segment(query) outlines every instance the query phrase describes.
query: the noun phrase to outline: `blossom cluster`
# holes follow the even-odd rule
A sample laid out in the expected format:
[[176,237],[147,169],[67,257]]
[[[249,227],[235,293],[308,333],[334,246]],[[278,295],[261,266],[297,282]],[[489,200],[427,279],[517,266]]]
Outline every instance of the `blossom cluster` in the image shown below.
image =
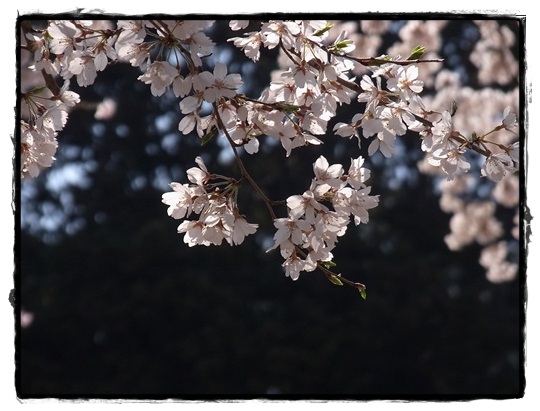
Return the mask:
[[[506,107],[503,121],[491,131],[479,137],[474,132],[469,139],[454,128],[452,115],[449,111],[445,111],[438,115],[439,119],[428,125],[422,124],[417,129],[422,137],[422,150],[426,152],[425,161],[439,170],[451,181],[456,176],[468,172],[471,168],[471,159],[466,156],[472,150],[479,152],[485,156],[481,170],[481,175],[495,182],[501,181],[504,177],[512,175],[519,170],[519,140],[505,147],[487,139],[489,134],[502,129],[511,130],[516,127],[516,117],[514,113],[509,112],[510,107]],[[495,147],[488,147],[491,143]]]
[[[184,134],[196,133],[205,144],[217,134],[226,136],[240,165],[243,180],[252,185],[269,208],[273,206],[243,166],[240,153],[257,154],[262,137],[272,139],[282,146],[288,158],[295,149],[308,145],[321,145],[328,137],[328,123],[336,116],[339,105],[357,102],[362,109],[349,121],[336,123],[332,131],[339,137],[358,139],[359,150],[367,140],[367,155],[395,155],[397,139],[414,133],[419,136],[425,157],[419,168],[437,172],[456,184],[473,170],[499,187],[515,179],[519,168],[519,144],[516,138],[517,116],[507,107],[491,130],[482,133],[464,129],[455,115],[458,106],[435,110],[421,94],[427,82],[437,88],[444,80],[432,78],[440,59],[418,61],[426,49],[411,46],[413,39],[423,38],[434,53],[440,48],[433,33],[440,29],[441,22],[410,22],[403,28],[402,43],[389,48],[395,55],[363,58],[360,53],[370,50],[366,38],[374,38],[388,26],[383,22],[361,22],[364,37],[347,34],[347,23],[335,25],[323,20],[274,20],[259,23],[258,28],[227,40],[254,62],[258,62],[263,48],[279,50],[279,68],[273,72],[270,85],[256,99],[241,93],[244,81],[239,73],[229,73],[226,65],[218,61],[209,70],[203,62],[213,54],[215,44],[205,32],[215,22],[211,20],[109,20],[51,20],[45,30],[23,28],[26,50],[32,58],[27,68],[44,80],[22,94],[21,143],[21,176],[36,177],[41,169],[52,165],[57,146],[57,136],[66,123],[69,111],[81,99],[68,88],[74,77],[79,86],[86,87],[112,62],[125,62],[142,70],[138,80],[148,85],[154,97],[170,92],[178,99],[178,107],[183,116],[177,128]],[[352,218],[356,225],[368,222],[368,210],[378,205],[378,199],[365,184],[369,176],[362,157],[353,159],[347,174],[341,164],[330,165],[323,156],[314,163],[315,179],[303,194],[289,196],[286,201],[288,216],[278,218],[271,212],[276,230],[273,249],[280,248],[287,276],[297,279],[301,271],[310,271],[332,261],[332,250]],[[198,213],[198,220],[182,222],[178,228],[188,245],[241,244],[246,236],[255,232],[257,225],[248,223],[238,209],[235,196],[241,181],[209,173],[200,158],[196,158],[198,166],[187,171],[190,184],[171,183],[172,192],[162,195],[170,216],[179,220]],[[489,246],[502,236],[491,206],[464,203],[456,196],[443,196],[441,203],[451,198],[451,234],[445,239],[450,248],[457,249],[473,240]],[[500,43],[511,44],[511,35],[504,31],[497,44],[481,44],[475,53],[485,53],[488,48],[505,49]],[[248,20],[231,20],[229,26],[232,31],[240,31],[255,25]],[[479,22],[484,38],[494,31],[493,25]],[[492,227],[489,236],[482,231],[487,226]],[[478,159],[484,157],[482,167],[477,167]],[[409,58],[401,58],[404,52],[411,52]],[[203,116],[203,106],[212,110]],[[504,61],[512,58],[501,51]],[[58,77],[63,83],[62,87],[55,85]]]
[[343,236],[352,217],[355,224],[366,223],[370,220],[368,211],[378,205],[379,200],[378,196],[370,195],[371,187],[364,184],[370,175],[370,171],[362,166],[364,162],[363,158],[352,159],[349,170],[346,174],[341,164],[330,165],[325,157],[320,156],[313,165],[314,177],[309,188],[301,195],[294,195],[287,198],[288,217],[274,219],[274,225],[277,229],[274,238],[274,244],[268,251],[279,248],[282,256],[285,260],[284,264],[286,275],[294,280],[298,279],[300,271],[313,271],[322,264],[332,262],[332,251],[335,247],[339,237]]
[[[518,267],[516,263],[508,260],[507,248],[510,239],[518,241],[520,237],[519,230],[519,211],[517,207],[519,200],[519,177],[510,174],[494,185],[491,199],[463,200],[467,193],[474,185],[474,178],[470,175],[462,175],[452,180],[442,180],[440,186],[442,193],[440,199],[440,206],[443,211],[453,214],[449,223],[450,233],[445,236],[444,240],[450,250],[458,251],[473,243],[477,243],[484,248],[479,258],[479,263],[487,269],[486,274],[488,279],[493,282],[498,282],[512,280],[517,275]],[[503,223],[496,217],[497,207],[508,209],[516,208],[513,227],[509,236],[506,232]],[[504,254],[501,249],[504,244]]]
[[[386,62],[379,68],[375,68],[372,76],[364,75],[360,83],[362,91],[357,98],[359,102],[365,103],[365,111],[354,116],[350,123],[339,122],[333,127],[336,134],[343,137],[356,137],[360,147],[361,141],[358,129],[362,128],[362,137],[367,139],[373,137],[368,149],[368,155],[374,155],[378,150],[386,157],[391,157],[395,152],[395,137],[404,135],[408,129],[414,130],[421,125],[413,113],[410,106],[420,103],[418,95],[422,90],[423,84],[421,80],[417,79],[418,73],[418,68],[414,66],[404,67]],[[386,91],[381,86],[383,77],[386,78]]]
[[[423,88],[423,81],[418,78],[419,68],[411,64],[399,64],[400,56],[385,64],[380,61],[362,63],[373,72],[372,77],[364,75],[358,87],[350,73],[356,61],[347,57],[355,48],[344,30],[329,44],[325,44],[331,26],[325,21],[272,21],[261,24],[261,29],[228,39],[254,61],[259,59],[261,47],[273,48],[280,47],[288,58],[288,68],[277,72],[269,88],[255,101],[237,93],[244,82],[239,74],[228,74],[226,66],[218,62],[212,72],[203,70],[201,57],[211,55],[214,44],[203,31],[214,23],[210,20],[119,20],[115,28],[107,21],[63,21],[51,21],[41,38],[33,33],[26,33],[27,45],[34,53],[34,70],[43,70],[50,76],[62,76],[66,86],[52,97],[53,101],[74,105],[78,100],[76,94],[63,99],[71,78],[75,76],[80,86],[87,86],[93,83],[98,73],[114,60],[126,61],[144,71],[138,79],[150,86],[153,95],[160,96],[169,88],[180,98],[179,107],[184,116],[178,127],[185,135],[196,129],[201,139],[220,122],[238,145],[246,145],[247,153],[255,153],[258,149],[257,137],[265,135],[279,140],[289,157],[292,149],[308,144],[322,144],[320,137],[325,134],[328,121],[335,116],[338,105],[349,104],[354,97],[365,104],[365,111],[356,115],[349,124],[339,122],[334,128],[335,134],[346,137],[358,136],[357,128],[362,128],[362,137],[372,139],[368,149],[369,156],[380,150],[387,158],[394,153],[395,137],[405,135],[407,129],[421,133],[423,150],[428,151],[430,164],[440,166],[451,179],[457,170],[466,171],[471,167],[463,155],[468,149],[483,142],[463,140],[451,126],[451,115],[447,112],[440,114],[427,110],[419,95]],[[506,153],[492,154],[489,150],[483,174],[494,180],[515,170],[515,160]],[[215,104],[217,108],[207,117],[200,117],[203,102]],[[249,21],[231,21],[230,27],[236,31],[247,27]],[[50,148],[44,150],[46,161],[41,160],[42,165],[52,163]],[[20,126],[36,131],[34,124],[24,123]],[[387,89],[380,87],[383,78]],[[183,76],[183,65],[188,68]],[[48,143],[51,138],[41,138]],[[380,58],[390,60],[386,55]],[[433,119],[434,114],[441,118]]]
[[[210,55],[214,43],[202,32],[214,21],[179,21],[119,20],[115,27],[110,20],[51,20],[45,30],[24,29],[25,49],[30,52],[32,61],[27,68],[45,79],[44,83],[22,93],[21,144],[22,159],[21,164],[21,177],[36,177],[42,168],[52,166],[57,145],[56,137],[67,121],[68,109],[80,102],[79,95],[69,90],[70,79],[75,78],[78,86],[85,87],[93,84],[99,72],[103,71],[112,62],[127,62],[144,70],[138,79],[150,86],[153,95],[160,96],[171,86],[178,94],[187,86],[179,71],[182,58],[188,59],[191,65],[201,71],[201,56]],[[59,88],[54,81],[59,77],[64,80],[64,86]],[[166,43],[169,55],[164,56],[162,50]],[[150,33],[155,39],[145,41]],[[203,88],[212,90],[213,85],[209,84]],[[212,93],[207,91],[207,98]],[[203,75],[200,80],[208,78]]]
[[[279,142],[286,152],[286,156],[290,156],[293,149],[307,145],[317,145],[322,144],[321,136],[325,135],[328,121],[335,116],[337,107],[341,104],[349,104],[355,92],[342,84],[349,81],[348,73],[352,67],[352,62],[337,55],[327,53],[324,41],[327,35],[327,21],[272,21],[261,25],[260,31],[246,33],[241,37],[234,37],[229,40],[255,62],[259,59],[261,46],[271,49],[279,47],[285,50],[292,64],[287,68],[276,73],[269,86],[256,101],[239,95],[234,104],[242,104],[233,114],[228,116],[225,124],[227,131],[237,145],[244,145],[247,152],[251,154],[257,152],[259,146],[258,137],[267,136]],[[342,37],[329,46],[345,51],[355,47]],[[233,21],[230,28],[237,30],[246,27],[247,22]],[[234,112],[234,108],[226,107]]]
[[67,121],[69,110],[80,101],[78,94],[68,90],[69,80],[64,83],[56,96],[52,97],[46,88],[40,87],[29,90],[22,95],[22,111],[26,113],[26,118],[21,120],[20,124],[21,140],[21,174],[22,178],[38,176],[42,168],[50,167],[54,161],[58,144],[56,139],[58,134],[64,127]]
[[193,167],[187,170],[187,176],[191,184],[170,183],[173,191],[162,194],[162,202],[169,206],[167,211],[169,216],[175,219],[181,219],[189,217],[192,213],[199,214],[199,218],[195,220],[185,220],[178,227],[178,233],[185,233],[184,242],[190,246],[199,245],[220,245],[224,239],[231,245],[241,244],[246,236],[255,233],[259,225],[248,223],[244,216],[240,214],[236,202],[236,194],[239,187],[233,179],[209,173],[201,157],[196,157],[197,167]]

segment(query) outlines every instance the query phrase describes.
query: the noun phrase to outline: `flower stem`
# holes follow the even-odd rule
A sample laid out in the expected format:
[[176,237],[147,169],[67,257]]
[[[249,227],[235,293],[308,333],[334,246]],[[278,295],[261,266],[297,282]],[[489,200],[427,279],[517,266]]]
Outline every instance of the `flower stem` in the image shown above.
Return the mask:
[[214,110],[220,127],[223,131],[233,151],[236,160],[241,172],[242,177],[246,179],[253,188],[259,195],[265,204],[272,219],[272,220],[276,220],[276,216],[274,211],[272,205],[277,203],[269,199],[252,177],[247,170],[238,152],[236,145],[227,130],[219,114],[218,106],[214,102]]

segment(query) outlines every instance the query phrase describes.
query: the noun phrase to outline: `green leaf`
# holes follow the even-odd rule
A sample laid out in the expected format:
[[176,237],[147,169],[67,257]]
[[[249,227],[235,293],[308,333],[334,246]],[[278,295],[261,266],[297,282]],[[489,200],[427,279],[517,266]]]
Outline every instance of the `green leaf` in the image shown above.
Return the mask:
[[420,59],[424,54],[426,50],[426,48],[418,45],[412,50],[410,56],[406,59],[409,60],[413,60]]
[[337,264],[332,261],[326,261],[322,263],[325,268],[330,269],[333,267],[335,267]]
[[333,27],[334,26],[328,23],[327,23],[325,27],[321,29],[314,33],[314,36],[322,36],[322,35]]
[[336,285],[341,286],[343,285],[342,281],[340,280],[338,276],[334,275],[327,275],[327,277],[330,281],[331,282]]
[[348,39],[339,42],[332,45],[332,49],[338,51],[342,49],[347,47],[349,44],[353,43],[353,41]]
[[216,130],[217,129],[213,128],[207,134],[202,137],[201,142],[201,146],[204,146],[214,138],[216,134]]
[[362,298],[365,300],[367,298],[366,294],[366,290],[365,286],[358,286],[358,289],[360,293]]
[[48,88],[45,86],[40,86],[42,87],[37,87],[33,89],[29,92],[28,91],[27,95],[37,95],[41,93]]

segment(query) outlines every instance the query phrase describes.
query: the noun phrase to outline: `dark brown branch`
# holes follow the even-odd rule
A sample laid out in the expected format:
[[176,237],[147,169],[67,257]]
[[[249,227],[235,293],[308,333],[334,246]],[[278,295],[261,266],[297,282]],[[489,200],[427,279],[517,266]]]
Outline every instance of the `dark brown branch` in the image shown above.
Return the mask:
[[219,126],[223,131],[233,151],[235,158],[240,169],[241,174],[250,184],[253,188],[259,195],[265,204],[272,219],[272,220],[276,220],[276,216],[272,206],[275,202],[269,199],[263,191],[251,176],[247,170],[239,154],[235,144],[228,132],[219,114],[218,107],[217,103],[213,103],[214,111],[218,120]]
[[45,81],[45,83],[48,89],[52,92],[55,97],[57,97],[61,94],[61,90],[60,88],[54,79],[53,76],[46,72],[44,68],[43,70],[42,68],[41,73]]
[[378,66],[384,64],[394,64],[402,66],[406,66],[411,64],[432,63],[439,63],[444,62],[444,59],[429,59],[399,60],[388,60],[380,58],[376,58],[372,57],[368,58],[357,58],[352,56],[335,54],[336,55],[342,57],[348,58],[361,64],[365,66]]

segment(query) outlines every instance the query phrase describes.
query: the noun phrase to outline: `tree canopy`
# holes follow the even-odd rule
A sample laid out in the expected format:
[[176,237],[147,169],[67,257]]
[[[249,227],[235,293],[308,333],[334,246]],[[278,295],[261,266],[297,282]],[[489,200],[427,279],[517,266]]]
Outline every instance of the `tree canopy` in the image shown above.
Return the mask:
[[[409,398],[515,398],[523,394],[523,270],[507,282],[490,282],[478,258],[484,246],[474,243],[455,253],[445,241],[454,215],[441,209],[441,176],[425,173],[417,167],[424,155],[418,139],[408,134],[396,141],[395,156],[367,155],[368,145],[346,138],[329,138],[321,145],[302,147],[285,158],[282,146],[269,138],[261,142],[257,156],[242,155],[242,162],[270,199],[282,199],[303,192],[313,178],[313,163],[322,155],[331,163],[348,164],[361,153],[366,157],[372,190],[379,196],[380,206],[370,210],[369,224],[349,228],[333,252],[339,271],[367,286],[367,299],[348,289],[335,287],[317,271],[302,274],[296,282],[285,278],[279,251],[268,252],[275,230],[264,203],[256,192],[240,187],[237,204],[250,222],[257,222],[260,229],[237,246],[188,247],[176,231],[178,222],[168,218],[162,196],[172,182],[186,183],[186,174],[200,155],[211,172],[239,178],[239,168],[223,134],[203,143],[195,131],[185,135],[177,128],[183,117],[177,98],[171,90],[158,97],[147,84],[137,80],[142,70],[120,61],[104,69],[89,88],[71,80],[71,89],[80,96],[80,103],[71,110],[65,126],[59,134],[55,163],[35,178],[19,181],[17,298],[22,314],[33,316],[17,332],[17,391],[20,398],[62,397],[119,398]],[[522,28],[520,20],[460,17],[440,23],[430,18],[413,24],[415,19],[388,19],[384,32],[370,26],[365,16],[352,15],[341,23],[357,31],[357,42],[378,41],[367,57],[379,55],[381,50],[398,50],[406,34],[431,27],[443,73],[425,87],[431,103],[452,102],[441,84],[452,82],[451,72],[468,91],[496,90],[502,101],[521,106],[519,72],[502,74],[486,84],[484,66],[475,66],[473,57],[492,23],[513,42],[508,41],[508,61],[520,61]],[[225,62],[229,73],[242,73],[244,96],[258,96],[280,66],[278,49],[264,50],[257,64],[249,60],[241,49],[228,42],[220,42],[208,62]],[[467,201],[483,201],[495,184],[484,177],[462,196]],[[339,106],[327,130],[355,115],[361,102]],[[511,233],[516,207],[497,207],[496,215],[507,233]],[[228,22],[220,20],[206,32],[215,41],[232,37]],[[508,234],[509,257],[523,268],[522,238],[512,243]],[[34,27],[47,27],[47,21],[28,16]],[[115,110],[101,117],[98,110],[105,110],[108,101]],[[467,109],[464,95],[458,111]]]

